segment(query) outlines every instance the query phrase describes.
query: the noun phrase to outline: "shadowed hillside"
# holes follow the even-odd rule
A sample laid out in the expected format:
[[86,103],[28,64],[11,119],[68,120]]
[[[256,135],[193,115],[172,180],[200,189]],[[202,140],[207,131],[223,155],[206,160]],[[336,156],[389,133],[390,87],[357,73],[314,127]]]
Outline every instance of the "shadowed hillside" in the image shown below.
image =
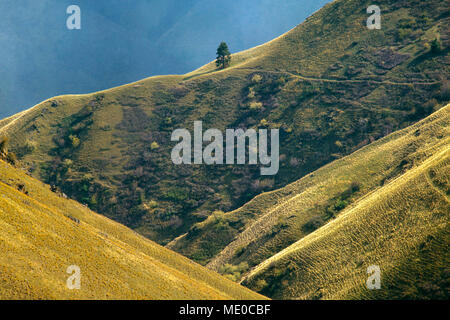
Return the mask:
[[[93,94],[52,98],[27,111],[0,122],[0,134],[10,136],[13,150],[34,176],[60,188],[65,193],[101,213],[132,228],[147,237],[164,245],[187,233],[173,248],[206,265],[247,222],[238,220],[234,225],[221,224],[217,242],[200,244],[196,243],[197,224],[214,215],[238,208],[259,194],[282,187],[301,178],[319,168],[393,132],[412,124],[432,113],[448,102],[448,21],[446,5],[441,1],[379,1],[383,16],[382,30],[368,30],[366,26],[368,1],[338,0],[326,6],[290,32],[264,45],[233,55],[231,67],[219,72],[213,62],[187,75],[154,77],[128,85]],[[274,177],[262,177],[257,166],[175,166],[169,158],[174,143],[170,142],[170,133],[179,128],[191,129],[195,120],[203,120],[203,128],[280,128],[280,172]],[[430,45],[437,38],[441,49],[432,51]]]
[[[76,202],[50,191],[50,187],[29,177],[19,170],[0,160],[0,253],[0,299],[252,299],[263,299],[264,297],[236,284],[205,268],[138,235],[129,229],[93,212]],[[70,275],[66,273],[67,267],[77,265],[81,270],[81,290],[69,290],[66,286],[66,281]]]

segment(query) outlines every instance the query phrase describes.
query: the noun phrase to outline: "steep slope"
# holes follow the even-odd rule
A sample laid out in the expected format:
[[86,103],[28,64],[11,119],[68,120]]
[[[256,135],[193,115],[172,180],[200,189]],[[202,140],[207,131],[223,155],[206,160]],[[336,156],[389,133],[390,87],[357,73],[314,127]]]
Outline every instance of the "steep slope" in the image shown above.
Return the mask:
[[[0,160],[0,299],[263,299],[264,297],[236,284],[205,268],[138,235],[129,229],[93,212],[76,202],[65,198],[50,191],[50,187],[39,182]],[[70,275],[66,273],[67,267],[77,265],[81,270],[81,290],[69,290],[66,286],[66,281]]]
[[[406,173],[391,183],[362,200],[323,227],[292,245],[256,267],[243,282],[251,288],[256,288],[274,298],[295,299],[321,298],[326,299],[448,299],[450,295],[449,289],[450,277],[450,226],[449,222],[450,203],[449,199],[450,191],[450,152],[448,142],[446,148],[433,155],[420,166]],[[366,283],[369,276],[367,269],[372,265],[379,266],[381,273],[381,290],[368,290]]]
[[[254,269],[243,282],[252,288],[257,288],[275,298],[374,299],[448,299],[450,295],[449,289],[450,277],[450,216],[450,152],[447,120],[445,144],[433,151],[423,163],[361,200],[353,207],[345,211],[333,221],[268,259]],[[368,290],[365,283],[368,278],[367,268],[373,264],[381,269],[381,290]]]
[[[449,247],[450,178],[449,174],[450,136],[450,104],[420,122],[386,137],[342,159],[338,160],[279,190],[258,196],[241,208],[230,213],[214,215],[204,222],[195,226],[193,231],[173,243],[180,251],[189,250],[201,255],[211,254],[211,250],[223,246],[208,265],[211,269],[219,270],[233,280],[244,280],[244,284],[273,298],[292,299],[303,298],[352,299],[369,298],[448,298],[448,289],[450,258]],[[366,270],[372,264],[382,268],[383,291],[372,291],[365,289]],[[216,247],[208,245],[214,241]]]
[[[290,32],[264,45],[233,55],[231,67],[218,72],[213,62],[187,75],[155,77],[125,86],[89,95],[57,97],[46,101],[28,111],[0,122],[0,134],[10,136],[13,148],[35,177],[58,186],[67,194],[86,204],[91,208],[130,227],[149,238],[165,244],[191,230],[193,225],[206,219],[215,210],[229,211],[239,207],[260,193],[282,187],[392,132],[412,124],[437,110],[449,101],[448,70],[448,14],[443,1],[379,1],[384,16],[382,30],[368,30],[366,26],[368,1],[338,0],[326,6]],[[203,120],[203,128],[280,128],[280,172],[274,177],[261,177],[258,165],[226,166],[174,165],[169,158],[173,144],[170,140],[171,133],[178,128],[192,129],[195,120]],[[204,254],[186,244],[172,247],[206,265],[227,243],[211,243],[211,251]],[[241,221],[234,227],[225,225],[220,236],[234,232],[246,221]],[[432,51],[429,44],[437,38],[442,49]]]

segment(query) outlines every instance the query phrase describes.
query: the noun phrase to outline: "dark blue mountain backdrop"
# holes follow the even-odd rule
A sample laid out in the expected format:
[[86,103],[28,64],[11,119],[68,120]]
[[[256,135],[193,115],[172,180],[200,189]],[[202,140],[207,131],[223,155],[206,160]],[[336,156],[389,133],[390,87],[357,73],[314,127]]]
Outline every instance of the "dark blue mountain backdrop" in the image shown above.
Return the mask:
[[[267,42],[294,27],[330,0],[245,0],[241,1],[197,0],[26,0],[0,0],[0,119],[28,108],[45,99],[57,95],[75,93],[86,93],[116,86],[159,74],[182,74],[193,70],[214,59],[217,46],[222,41],[226,41],[233,53]],[[67,8],[71,4],[81,7],[81,30],[68,30],[66,26]]]

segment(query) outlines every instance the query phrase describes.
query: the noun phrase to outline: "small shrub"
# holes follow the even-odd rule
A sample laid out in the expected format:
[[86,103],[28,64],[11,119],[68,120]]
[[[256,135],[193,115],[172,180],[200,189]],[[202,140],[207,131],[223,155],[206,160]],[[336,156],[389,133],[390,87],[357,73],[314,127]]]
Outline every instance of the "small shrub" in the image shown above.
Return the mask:
[[335,212],[332,207],[333,206],[327,206],[325,209],[325,217],[327,220],[335,217]]
[[70,134],[69,139],[73,148],[75,148],[79,147],[80,143],[80,139],[77,137],[73,135],[71,135]]
[[220,210],[215,210],[217,211],[214,211],[210,219],[214,222],[212,223],[219,223],[223,221],[225,213],[224,212]]
[[68,168],[72,167],[73,165],[73,161],[70,159],[66,159],[63,161],[63,165]]
[[17,163],[17,157],[14,153],[10,152],[9,152],[6,157],[6,161],[10,164],[12,165],[16,165]]
[[279,220],[277,224],[273,226],[272,230],[272,234],[277,234],[283,230],[289,228],[289,225],[286,219],[284,218],[279,218]]
[[187,190],[179,187],[170,187],[164,194],[165,198],[176,202],[180,202],[184,201],[189,198],[188,195]]
[[344,208],[348,206],[348,202],[344,200],[340,199],[338,199],[335,204],[334,207],[334,208],[336,211],[340,211],[344,209]]
[[318,217],[312,217],[307,223],[302,226],[302,231],[304,231],[306,233],[310,233],[316,230],[322,226],[323,225],[323,221],[322,218]]
[[163,125],[167,127],[170,127],[173,123],[173,121],[171,117],[166,117],[164,120],[164,121]]
[[269,123],[266,119],[262,119],[260,122],[260,126],[262,127],[266,127],[270,124]]
[[251,80],[253,83],[258,83],[262,80],[262,76],[258,74],[257,74],[253,75],[253,76]]
[[158,207],[159,206],[157,201],[153,200],[151,200],[150,202],[149,200],[148,206],[153,209]]
[[160,147],[158,143],[155,141],[153,142],[152,142],[151,146],[151,150],[155,150],[159,148]]
[[253,285],[253,289],[257,292],[260,292],[266,288],[268,284],[264,279],[261,279],[257,280],[254,286]]
[[255,91],[253,87],[250,87],[249,90],[248,96],[247,94],[248,99],[254,99],[255,97]]
[[226,264],[220,267],[219,272],[227,278],[231,280],[236,282],[240,280],[243,274],[248,271],[249,267],[247,262],[243,262],[238,265],[236,265]]
[[235,255],[238,257],[242,256],[242,255],[245,251],[245,246],[241,246],[243,247],[240,247],[236,250]]
[[251,102],[249,106],[250,110],[258,110],[262,109],[263,105],[261,102]]
[[441,45],[440,41],[436,38],[430,43],[430,49],[431,53],[436,54],[440,53],[441,51]]
[[359,191],[361,186],[359,182],[357,182],[353,181],[351,184],[350,188],[353,194],[354,193]]
[[27,195],[30,193],[26,190],[26,188],[25,184],[20,184],[17,186],[17,190]]

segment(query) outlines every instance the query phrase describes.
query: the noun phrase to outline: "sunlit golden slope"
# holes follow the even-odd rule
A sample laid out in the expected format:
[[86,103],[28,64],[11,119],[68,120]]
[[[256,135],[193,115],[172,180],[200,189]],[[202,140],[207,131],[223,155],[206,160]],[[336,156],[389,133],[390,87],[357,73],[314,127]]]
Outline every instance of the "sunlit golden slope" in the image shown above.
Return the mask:
[[[404,154],[409,148],[410,154],[406,157],[410,162],[398,176],[382,186],[362,196],[328,223],[253,268],[244,279],[244,284],[274,298],[303,299],[323,298],[328,299],[359,298],[398,299],[422,299],[426,298],[449,299],[448,285],[450,280],[450,138],[449,134],[450,106],[447,106],[420,123],[386,138],[375,144],[361,150],[347,159],[358,158],[353,165],[344,159],[314,173],[322,177],[331,187],[346,176],[350,178],[356,174],[362,179],[365,170],[372,171],[372,175],[376,176],[381,167],[374,162],[386,163],[391,158]],[[271,213],[280,216],[298,215],[307,217],[311,199],[328,198],[328,194],[321,188],[316,189],[314,194],[310,194],[315,185],[308,187],[287,205]],[[377,265],[381,270],[382,287],[379,291],[366,289],[367,267]],[[366,166],[358,165],[359,160],[366,162]],[[322,174],[328,171],[329,180]],[[330,179],[337,179],[334,184]]]
[[[69,200],[50,191],[50,187],[31,178],[0,160],[0,299],[262,299],[263,297],[205,268],[138,235],[129,229],[89,210],[75,201]],[[66,286],[66,280],[70,275],[65,272],[70,265],[78,265],[81,270],[81,290],[69,290]]]

